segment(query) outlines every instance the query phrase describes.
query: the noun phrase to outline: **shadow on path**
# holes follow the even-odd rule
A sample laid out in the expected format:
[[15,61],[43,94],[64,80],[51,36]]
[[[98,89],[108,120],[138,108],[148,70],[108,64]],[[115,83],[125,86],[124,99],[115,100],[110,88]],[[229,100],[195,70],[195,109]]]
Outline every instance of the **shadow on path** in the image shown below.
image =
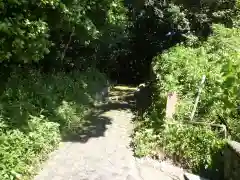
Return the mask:
[[110,92],[109,97],[111,99],[117,96],[117,100],[111,100],[105,103],[100,104],[94,106],[92,111],[85,116],[85,119],[86,123],[84,124],[84,128],[82,129],[78,132],[64,138],[63,137],[63,141],[68,142],[76,142],[87,143],[89,139],[101,137],[105,135],[105,132],[112,123],[112,119],[108,116],[103,113],[105,113],[112,110],[127,110],[134,111],[134,91],[126,90],[118,91],[114,90]]
[[112,123],[112,119],[104,115],[98,111],[93,111],[88,114],[85,117],[86,122],[85,123],[83,129],[79,130],[79,131],[69,136],[63,138],[63,141],[66,142],[76,142],[87,143],[88,140],[92,138],[97,138],[103,136],[108,127],[108,125],[111,125]]

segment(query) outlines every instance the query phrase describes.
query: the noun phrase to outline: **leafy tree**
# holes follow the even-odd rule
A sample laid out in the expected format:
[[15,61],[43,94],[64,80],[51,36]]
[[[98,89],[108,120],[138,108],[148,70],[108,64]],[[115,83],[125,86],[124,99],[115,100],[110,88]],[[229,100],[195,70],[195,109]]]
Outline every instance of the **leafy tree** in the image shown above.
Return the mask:
[[104,49],[100,46],[104,46],[108,45],[113,46],[121,40],[121,36],[124,37],[124,31],[126,24],[125,10],[121,1],[113,0],[106,0],[102,1],[94,0],[88,1],[68,0],[62,1],[54,0],[36,1],[32,0],[28,1],[23,0],[15,1],[0,1],[0,31],[1,39],[0,44],[1,48],[0,53],[1,62],[22,63],[30,63],[45,59],[43,63],[52,68],[57,67],[72,66],[76,65],[81,67],[81,64],[87,63],[87,65],[91,65],[96,62],[86,62],[86,56],[90,56],[90,59],[95,60],[98,51]]
[[[222,0],[213,0],[211,1],[199,0],[146,0],[140,1],[125,1],[129,10],[128,14],[131,21],[132,25],[129,29],[131,36],[131,44],[130,49],[131,53],[127,56],[129,60],[129,66],[136,71],[133,74],[139,73],[143,76],[147,77],[149,74],[152,59],[157,53],[161,52],[178,43],[186,40],[199,38],[201,40],[205,40],[210,35],[212,31],[211,29],[212,23],[221,23],[231,27],[233,24],[234,18],[238,9],[236,1],[232,0],[228,1]],[[131,69],[127,70],[131,73]]]

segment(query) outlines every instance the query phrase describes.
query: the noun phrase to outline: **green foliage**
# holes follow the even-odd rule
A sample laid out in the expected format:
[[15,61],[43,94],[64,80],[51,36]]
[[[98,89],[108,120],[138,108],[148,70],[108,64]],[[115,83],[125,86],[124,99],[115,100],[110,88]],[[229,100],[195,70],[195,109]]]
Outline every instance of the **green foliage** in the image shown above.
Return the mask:
[[[127,71],[133,78],[145,81],[149,78],[152,58],[163,51],[172,47],[178,43],[188,40],[190,44],[194,44],[198,39],[205,40],[212,31],[212,23],[219,23],[224,24],[230,27],[234,24],[238,9],[238,3],[234,0],[210,0],[212,1],[201,0],[138,0],[133,1],[127,0],[126,3],[129,9],[128,13],[130,22],[129,27],[130,40],[129,49],[126,53],[122,53],[121,58],[123,62],[118,62],[119,66],[124,67],[120,71],[123,75]],[[129,60],[126,66],[125,58]]]
[[230,25],[231,26],[233,22],[233,18],[238,8],[238,4],[236,0],[214,0],[210,1],[204,0],[195,1],[187,0],[173,0],[174,3],[185,9],[185,13],[186,13],[189,20],[193,30],[198,31],[197,34],[200,33],[199,35],[204,35],[205,32],[211,23],[222,23],[226,25]]
[[94,101],[95,93],[101,89],[106,83],[105,76],[94,70],[90,70],[84,73],[75,72],[69,73],[43,74],[36,70],[29,70],[23,73],[21,68],[13,71],[7,80],[0,97],[0,179],[6,180],[11,179],[16,179],[17,175],[27,179],[35,173],[36,165],[51,151],[57,146],[60,140],[60,135],[64,137],[89,130],[91,122],[88,116],[91,111],[91,105]]
[[161,147],[163,147],[163,152],[174,159],[176,161],[181,163],[185,168],[189,168],[195,172],[199,172],[203,169],[209,169],[214,168],[215,162],[214,156],[221,152],[224,146],[225,142],[214,132],[210,128],[205,126],[199,127],[191,125],[188,125],[180,123],[170,124],[166,123],[164,128],[160,135],[159,142]]
[[139,126],[136,130],[135,128],[135,132],[133,136],[133,140],[134,152],[136,156],[141,157],[152,155],[152,156],[159,152],[158,136],[152,127],[143,126],[142,124],[141,129]]
[[42,159],[51,151],[57,146],[60,140],[59,124],[47,121],[43,116],[37,117],[32,115],[28,120],[29,125],[30,129],[27,134],[23,132],[18,129],[14,129],[6,131],[1,130],[0,135],[0,148],[1,146],[0,155],[0,161],[1,159],[0,168],[0,177],[5,180],[18,178],[19,179],[25,178],[33,174],[36,167]]
[[176,115],[177,120],[188,119],[191,111],[202,76],[206,74],[206,82],[202,92],[199,105],[196,113],[195,120],[202,121],[206,121],[212,123],[222,123],[226,125],[230,133],[235,140],[239,139],[239,127],[237,120],[239,117],[238,109],[239,103],[238,93],[239,85],[239,66],[240,68],[239,49],[240,31],[234,28],[232,29],[225,28],[219,25],[214,25],[214,34],[205,42],[200,46],[195,48],[193,47],[176,46],[169,51],[155,58],[154,66],[154,70],[158,78],[158,82],[157,86],[160,92],[160,99],[165,102],[166,92],[175,91],[179,94],[180,99],[178,107],[178,111]]
[[[239,116],[239,98],[240,60],[239,52],[240,32],[238,28],[227,28],[221,25],[213,25],[213,33],[205,42],[195,41],[187,44],[180,44],[155,57],[152,65],[156,80],[152,106],[143,119],[139,119],[140,124],[136,129],[134,140],[135,153],[141,156],[158,154],[155,152],[164,152],[166,156],[173,158],[176,162],[181,163],[184,167],[189,168],[196,173],[207,171],[213,173],[209,177],[219,174],[221,161],[221,152],[225,143],[220,133],[220,129],[206,126],[202,126],[185,123],[190,120],[190,115],[193,109],[193,105],[197,96],[199,86],[203,75],[206,75],[206,80],[201,94],[199,103],[193,120],[211,124],[222,124],[226,125],[229,136],[233,139],[239,141],[240,137],[240,127],[238,122]],[[178,95],[178,101],[174,121],[165,120],[165,112],[167,97],[167,93],[175,91]]]
[[[1,62],[7,63],[7,62],[20,64],[25,63],[37,62],[42,59],[47,58],[44,62],[49,65],[58,67],[67,66],[77,66],[78,69],[82,68],[81,64],[94,65],[91,61],[87,63],[85,58],[86,54],[90,56],[96,56],[100,46],[112,44],[113,45],[119,41],[117,36],[115,35],[122,36],[126,25],[126,12],[122,2],[114,0],[106,0],[102,1],[94,0],[75,1],[71,0],[64,1],[54,0],[44,0],[37,2],[33,1],[17,0],[15,1],[0,1],[0,48],[1,46],[0,57]],[[115,31],[110,34],[109,31]]]
[[[0,34],[1,38],[0,45],[1,49],[0,52],[0,56],[1,62],[6,61],[16,61],[21,63],[23,62],[25,63],[33,61],[38,61],[43,58],[45,54],[49,53],[49,49],[52,44],[49,40],[49,28],[44,18],[39,18],[39,12],[37,11],[33,15],[34,9],[36,9],[47,8],[50,6],[51,8],[59,2],[51,1],[41,1],[38,3],[31,1],[20,0],[18,1],[1,1],[0,12]],[[42,17],[44,13],[43,11]]]
[[[169,123],[166,121],[163,126],[156,126],[156,125],[149,127],[144,126],[136,131],[134,135],[135,154],[138,156],[145,156],[150,155],[155,156],[160,153],[164,153],[168,157],[172,159],[176,162],[181,164],[184,168],[190,169],[195,172],[210,169],[217,168],[215,162],[217,156],[219,156],[224,146],[225,142],[219,137],[217,133],[211,130],[211,128],[205,126],[197,127],[199,126],[188,125],[181,123],[177,122],[173,122]],[[156,132],[158,128],[160,132]]]

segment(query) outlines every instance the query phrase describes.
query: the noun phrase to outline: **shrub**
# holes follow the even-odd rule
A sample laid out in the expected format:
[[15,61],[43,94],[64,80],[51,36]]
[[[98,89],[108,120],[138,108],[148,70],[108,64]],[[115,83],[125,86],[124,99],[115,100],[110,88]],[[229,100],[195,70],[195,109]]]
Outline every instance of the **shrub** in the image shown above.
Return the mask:
[[[214,31],[207,41],[196,43],[192,46],[180,44],[159,55],[154,58],[153,68],[156,78],[155,89],[152,106],[142,119],[139,120],[140,124],[136,129],[134,140],[135,152],[139,156],[153,155],[157,152],[164,152],[166,156],[173,158],[177,162],[181,163],[184,167],[188,168],[195,172],[207,171],[213,173],[210,177],[219,174],[219,167],[215,164],[221,164],[221,157],[219,156],[225,143],[218,130],[210,127],[195,125],[188,125],[188,123],[194,102],[197,96],[199,85],[203,76],[207,77],[201,94],[199,103],[193,121],[200,121],[211,124],[222,124],[226,125],[229,135],[235,140],[240,140],[239,112],[238,108],[239,104],[240,58],[239,54],[240,32],[237,28],[230,29],[217,24],[213,26]],[[177,92],[179,98],[173,124],[169,123],[169,121],[165,121],[165,111],[167,96],[167,92]]]
[[135,154],[138,156],[155,156],[160,153],[164,153],[168,157],[174,160],[175,163],[179,163],[185,168],[190,169],[195,172],[201,172],[208,171],[211,169],[216,172],[222,167],[216,164],[216,157],[219,158],[222,152],[225,142],[219,135],[210,128],[205,126],[197,126],[189,125],[178,122],[173,122],[169,123],[166,121],[163,126],[158,126],[158,128],[161,132],[156,132],[157,126],[145,127],[141,128],[136,131],[133,139],[135,148]]
[[192,109],[203,74],[206,75],[206,82],[200,97],[199,105],[195,116],[195,120],[200,121],[206,121],[210,123],[222,123],[226,125],[231,136],[236,140],[240,139],[239,131],[240,127],[236,120],[239,119],[238,107],[239,105],[239,91],[240,61],[239,50],[240,30],[235,28],[229,29],[219,25],[214,25],[214,34],[205,42],[198,47],[186,47],[182,45],[179,45],[161,55],[157,56],[154,60],[154,70],[158,79],[157,88],[159,93],[158,97],[160,102],[166,102],[166,93],[172,91],[176,91],[180,98],[175,119],[180,120],[184,120],[188,119]]
[[158,137],[156,133],[155,133],[153,128],[148,128],[144,126],[143,127],[136,130],[134,134],[133,138],[134,154],[139,157],[148,156],[154,156],[158,149],[157,149],[159,144],[158,143]]
[[[123,37],[127,25],[126,12],[122,1],[116,0],[95,0],[91,1],[85,0],[77,1],[69,0],[65,1],[53,0],[45,0],[36,2],[32,0],[18,0],[14,1],[0,1],[0,61],[5,64],[12,63],[20,64],[33,63],[39,63],[39,61],[44,60],[44,64],[50,69],[54,68],[59,69],[76,67],[81,70],[87,66],[97,64],[96,55],[101,52],[97,52],[100,48],[102,54],[111,52],[115,49],[110,46],[117,46]],[[107,45],[108,49],[104,49]],[[56,17],[58,20],[56,23]]]
[[6,131],[1,130],[0,133],[0,175],[1,179],[5,180],[12,179],[20,179],[28,177],[34,173],[36,165],[51,151],[57,146],[60,141],[59,124],[47,121],[43,116],[37,117],[32,116],[28,120],[29,125],[30,129],[28,133],[25,133],[18,129],[13,129]]
[[204,126],[201,127],[179,123],[171,124],[166,123],[164,128],[159,138],[160,146],[163,147],[163,152],[174,159],[176,162],[180,162],[184,167],[192,170],[197,173],[203,169],[209,169],[213,168],[215,164],[214,160],[216,160],[214,156],[220,152],[221,152],[224,145],[224,140],[219,138],[218,134],[211,130],[211,128]]
[[91,105],[94,100],[95,93],[103,87],[106,82],[105,76],[94,70],[83,73],[77,72],[68,73],[44,74],[34,70],[30,70],[27,72],[23,72],[19,69],[10,75],[6,82],[0,97],[0,179],[4,180],[15,179],[29,179],[35,172],[37,164],[51,151],[58,145],[61,135],[64,136],[75,134],[89,129],[91,125],[90,119],[86,117],[91,111]]

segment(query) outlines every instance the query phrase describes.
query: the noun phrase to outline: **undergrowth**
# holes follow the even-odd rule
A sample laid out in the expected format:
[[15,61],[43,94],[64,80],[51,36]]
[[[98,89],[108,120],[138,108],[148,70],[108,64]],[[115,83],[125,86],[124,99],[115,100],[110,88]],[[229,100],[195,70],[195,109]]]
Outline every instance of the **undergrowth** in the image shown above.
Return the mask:
[[[194,125],[186,122],[190,121],[190,117],[198,92],[201,81],[204,75],[206,79],[200,95],[200,100],[192,121],[199,122],[203,124],[220,124],[226,126],[228,138],[238,141],[240,138],[240,127],[238,121],[240,113],[239,108],[239,85],[240,73],[239,48],[240,31],[236,28],[227,28],[221,25],[213,25],[213,34],[204,42],[200,42],[192,46],[180,44],[155,57],[153,63],[153,69],[156,79],[154,86],[154,93],[152,106],[144,117],[139,117],[138,120],[139,125],[136,129],[134,139],[135,153],[140,156],[153,155],[161,152],[194,173],[201,174],[211,179],[221,179],[221,162],[222,160],[221,153],[225,144],[225,137],[221,136],[222,129],[205,126]],[[173,124],[169,124],[165,119],[167,96],[168,92],[176,92],[178,99]]]
[[160,158],[160,160],[167,158],[171,159],[175,164],[180,166],[189,171],[203,176],[212,179],[210,178],[220,179],[223,171],[223,167],[222,156],[223,150],[225,143],[225,139],[221,138],[218,132],[209,127],[203,126],[197,126],[190,124],[185,124],[180,122],[174,121],[161,123],[157,123],[151,122],[153,124],[149,126],[150,120],[145,120],[138,125],[135,130],[133,141],[135,151],[135,155],[141,157],[148,156]]
[[55,148],[59,144],[61,137],[87,130],[90,123],[87,117],[91,110],[91,105],[94,101],[94,94],[102,88],[106,82],[106,78],[98,72],[93,70],[83,73],[77,72],[67,73],[45,74],[35,70],[29,70],[29,72],[22,72],[16,69],[9,77],[6,81],[0,97],[0,180],[21,179],[30,179],[34,174],[39,162],[45,158],[47,154]]

